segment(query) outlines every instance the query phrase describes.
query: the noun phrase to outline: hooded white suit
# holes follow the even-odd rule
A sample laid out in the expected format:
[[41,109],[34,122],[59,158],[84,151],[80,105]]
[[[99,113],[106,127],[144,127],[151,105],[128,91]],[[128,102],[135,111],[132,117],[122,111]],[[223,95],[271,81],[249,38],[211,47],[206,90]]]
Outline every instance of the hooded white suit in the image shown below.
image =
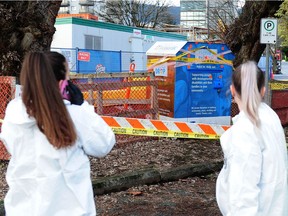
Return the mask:
[[279,119],[276,113],[268,106],[263,102],[259,108],[259,116],[261,120],[261,125],[258,131],[243,112],[240,112],[238,116],[233,119],[234,125],[221,136],[221,144],[224,154],[224,165],[217,179],[216,195],[218,204],[221,211],[224,216],[288,216],[288,192],[287,159],[287,151],[284,133]]
[[11,159],[7,171],[6,177],[9,189],[4,201],[7,216],[17,216],[21,215],[34,216],[95,216],[96,212],[91,181],[90,174],[90,163],[87,155],[98,157],[102,157],[109,153],[115,143],[115,135],[109,126],[104,122],[102,118],[95,113],[92,106],[90,106],[85,102],[82,106],[72,105],[68,101],[64,101],[74,123],[77,131],[78,138],[74,146],[64,149],[55,149],[48,141],[46,137],[38,128],[35,119],[27,115],[26,109],[20,97],[11,101],[7,107],[0,137],[11,155]]

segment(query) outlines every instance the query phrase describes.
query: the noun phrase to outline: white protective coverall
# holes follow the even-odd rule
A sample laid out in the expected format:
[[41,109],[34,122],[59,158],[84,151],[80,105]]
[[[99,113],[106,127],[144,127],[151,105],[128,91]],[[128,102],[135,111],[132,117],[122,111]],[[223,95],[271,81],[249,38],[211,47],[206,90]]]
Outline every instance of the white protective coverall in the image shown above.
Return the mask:
[[277,114],[265,103],[261,103],[259,110],[259,116],[261,120],[261,125],[259,130],[255,129],[251,122],[242,111],[239,115],[233,118],[234,125],[221,136],[221,146],[224,153],[224,165],[217,179],[216,196],[218,205],[221,211],[224,216],[288,216],[287,157],[287,150],[284,132]]
[[100,116],[95,113],[93,107],[84,102],[82,106],[71,105],[69,101],[64,100],[67,108],[75,125],[78,137],[75,145],[68,148],[59,150],[53,147],[48,141],[46,137],[38,128],[34,118],[28,117],[25,106],[20,98],[16,98],[8,104],[0,136],[11,155],[11,159],[7,171],[6,178],[9,186],[9,190],[4,200],[6,215],[11,216],[88,216],[96,215],[96,211],[90,175],[90,163],[87,155],[98,157],[102,157],[109,153],[115,144],[115,136],[112,130],[104,121]]

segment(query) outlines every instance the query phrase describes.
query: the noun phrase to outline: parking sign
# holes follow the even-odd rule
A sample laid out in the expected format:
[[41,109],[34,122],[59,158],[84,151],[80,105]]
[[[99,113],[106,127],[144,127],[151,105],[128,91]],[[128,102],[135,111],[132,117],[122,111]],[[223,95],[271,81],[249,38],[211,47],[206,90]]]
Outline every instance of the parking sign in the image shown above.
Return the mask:
[[261,21],[260,38],[260,43],[263,44],[276,44],[277,38],[277,19],[267,18],[262,18]]

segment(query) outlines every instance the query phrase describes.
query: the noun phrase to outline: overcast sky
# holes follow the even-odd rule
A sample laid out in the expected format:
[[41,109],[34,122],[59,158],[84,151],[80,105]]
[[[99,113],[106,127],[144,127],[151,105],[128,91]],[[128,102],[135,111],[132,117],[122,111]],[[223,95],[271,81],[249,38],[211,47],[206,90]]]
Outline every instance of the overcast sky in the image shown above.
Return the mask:
[[180,6],[180,0],[171,0],[171,3],[176,6]]

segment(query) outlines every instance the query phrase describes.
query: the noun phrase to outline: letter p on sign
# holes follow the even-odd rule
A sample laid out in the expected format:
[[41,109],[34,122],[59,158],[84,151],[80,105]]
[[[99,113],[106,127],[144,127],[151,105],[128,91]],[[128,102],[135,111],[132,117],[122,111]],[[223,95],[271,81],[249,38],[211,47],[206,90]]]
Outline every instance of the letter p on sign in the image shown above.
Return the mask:
[[277,40],[277,19],[263,18],[261,20],[260,38],[260,43],[263,44],[276,44]]

